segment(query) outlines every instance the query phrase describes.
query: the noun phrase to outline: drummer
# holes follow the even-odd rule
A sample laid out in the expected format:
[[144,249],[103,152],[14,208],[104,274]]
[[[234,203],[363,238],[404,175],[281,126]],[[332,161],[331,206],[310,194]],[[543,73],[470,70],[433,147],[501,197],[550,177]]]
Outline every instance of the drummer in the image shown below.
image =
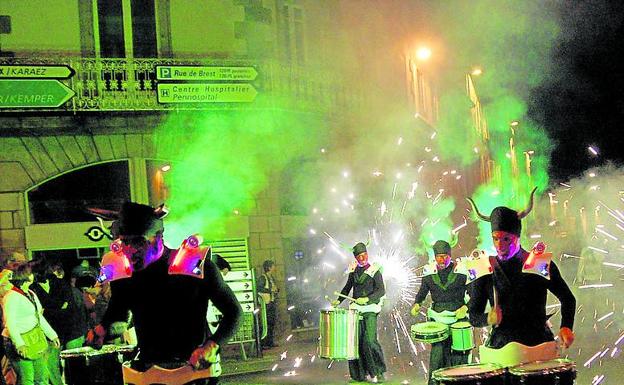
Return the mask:
[[[112,323],[126,320],[131,310],[138,338],[139,358],[132,363],[132,370],[144,372],[156,365],[166,369],[179,369],[190,363],[194,369],[201,370],[209,368],[213,363],[217,363],[217,355],[220,349],[236,331],[242,310],[234,294],[224,281],[215,264],[204,254],[205,260],[186,265],[180,257],[197,254],[186,250],[187,240],[178,251],[165,247],[163,239],[164,228],[163,219],[167,212],[163,205],[155,208],[132,202],[125,202],[119,212],[91,209],[94,214],[115,220],[111,226],[113,236],[122,245],[118,257],[132,266],[122,270],[120,277],[114,277],[113,270],[102,269],[102,275],[111,281],[112,296],[101,323],[88,338],[95,346],[101,346]],[[224,316],[215,333],[211,335],[207,332],[206,316],[209,299]],[[218,376],[201,381],[211,384],[218,384]]]
[[[355,305],[349,307],[357,309],[362,317],[359,322],[360,329],[359,338],[359,359],[349,361],[349,370],[351,378],[356,381],[365,381],[367,373],[375,383],[381,383],[385,381],[384,374],[386,367],[382,349],[377,338],[377,316],[381,309],[380,303],[385,295],[385,288],[380,265],[368,263],[368,255],[366,245],[360,242],[355,245],[352,249],[356,262],[350,265],[348,279],[341,293],[345,297],[353,288],[353,296],[356,300]],[[337,306],[345,299],[341,297],[331,302],[333,306]]]
[[[465,302],[467,276],[455,270],[457,265],[451,260],[451,247],[449,243],[439,239],[433,246],[433,252],[435,256],[435,268],[430,270],[430,274],[423,277],[422,282],[411,311],[412,316],[417,315],[428,293],[431,293],[432,310],[436,312],[450,311],[455,313],[456,321],[465,320],[468,308]],[[429,363],[429,384],[434,385],[431,375],[436,369],[468,363],[468,352],[452,351],[451,346],[451,338],[432,344]]]
[[[575,335],[572,330],[576,307],[576,302],[573,294],[562,277],[556,264],[552,261],[538,274],[523,271],[523,267],[530,254],[520,244],[521,220],[532,210],[534,189],[531,194],[529,206],[521,213],[504,206],[496,207],[488,217],[480,213],[475,203],[469,199],[477,215],[480,219],[491,223],[492,239],[497,255],[488,258],[494,273],[482,276],[471,284],[469,311],[471,325],[479,327],[490,325],[494,327],[486,344],[488,348],[499,349],[512,341],[528,346],[535,346],[555,339],[547,322],[546,307],[547,291],[553,293],[561,302],[561,326],[558,334],[563,346],[567,348],[573,343]],[[495,305],[489,313],[484,313],[487,301]],[[495,302],[493,286],[496,290],[497,297]]]

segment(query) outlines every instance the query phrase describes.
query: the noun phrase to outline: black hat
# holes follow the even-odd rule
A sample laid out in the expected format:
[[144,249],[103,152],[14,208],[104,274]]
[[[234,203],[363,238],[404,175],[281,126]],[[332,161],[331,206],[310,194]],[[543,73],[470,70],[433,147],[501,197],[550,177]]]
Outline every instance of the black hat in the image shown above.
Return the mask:
[[520,218],[517,211],[511,209],[503,206],[499,206],[492,210],[490,217],[491,227],[491,231],[503,231],[514,234],[520,236],[522,227]]
[[445,254],[450,255],[451,253],[451,247],[449,243],[445,241],[441,240],[439,240],[434,243],[433,248],[434,255],[441,254]]
[[367,251],[366,245],[364,243],[360,242],[359,241],[352,249],[354,257],[355,256]]
[[533,207],[534,194],[537,188],[536,186],[531,192],[528,206],[523,211],[519,212],[504,206],[500,206],[493,209],[489,217],[480,213],[476,205],[472,199],[468,198],[468,200],[472,205],[475,212],[480,219],[491,223],[491,231],[503,231],[520,236],[522,227],[521,224],[521,220],[529,214]]
[[159,221],[167,215],[168,212],[163,203],[156,208],[146,205],[127,201],[123,204],[120,211],[113,211],[94,208],[86,208],[90,213],[103,219],[114,221],[111,226],[111,231],[114,238],[121,236],[119,235],[141,236],[157,221]]

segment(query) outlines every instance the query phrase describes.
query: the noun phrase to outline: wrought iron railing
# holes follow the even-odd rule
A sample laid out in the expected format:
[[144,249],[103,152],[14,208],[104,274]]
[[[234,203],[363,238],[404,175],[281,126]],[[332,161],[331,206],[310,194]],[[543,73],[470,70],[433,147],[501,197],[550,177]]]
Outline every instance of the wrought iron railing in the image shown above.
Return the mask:
[[[68,79],[60,80],[77,94],[59,108],[37,108],[37,110],[56,111],[116,111],[212,109],[245,109],[272,108],[289,109],[299,111],[325,113],[331,115],[340,111],[359,109],[362,103],[362,93],[346,83],[344,75],[332,70],[327,71],[295,66],[270,60],[260,61],[232,60],[211,60],[154,58],[154,59],[60,57],[30,58],[0,58],[0,64],[31,65],[49,64],[68,65],[75,70],[75,75]],[[177,103],[173,104],[159,103],[157,97],[158,80],[156,78],[156,69],[158,65],[247,66],[254,66],[258,73],[257,78],[250,82],[259,93],[252,103]],[[28,108],[3,109],[3,111],[15,111],[32,110]]]

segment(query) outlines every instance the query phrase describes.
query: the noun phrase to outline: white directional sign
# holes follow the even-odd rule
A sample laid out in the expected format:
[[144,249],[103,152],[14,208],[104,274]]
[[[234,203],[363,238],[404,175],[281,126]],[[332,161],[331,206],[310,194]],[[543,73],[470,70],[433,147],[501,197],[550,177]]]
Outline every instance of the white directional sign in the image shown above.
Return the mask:
[[258,73],[254,67],[240,67],[196,66],[157,66],[157,80],[180,80],[203,81],[252,81],[256,79]]
[[229,282],[227,283],[230,288],[235,292],[249,291],[252,290],[253,286],[251,281],[237,281],[235,282]]
[[233,281],[250,280],[252,276],[251,270],[246,270],[242,271],[232,271],[227,274],[223,279],[227,282]]
[[242,303],[247,302],[253,302],[253,292],[251,291],[247,292],[236,292],[234,293],[238,301]]
[[[255,309],[254,303],[241,303],[241,306],[244,312],[248,313],[249,312],[253,312]],[[222,315],[222,313],[215,307],[214,306],[212,312],[216,315]]]
[[251,84],[219,83],[159,83],[157,87],[158,103],[246,103],[253,102],[257,95],[257,91]]

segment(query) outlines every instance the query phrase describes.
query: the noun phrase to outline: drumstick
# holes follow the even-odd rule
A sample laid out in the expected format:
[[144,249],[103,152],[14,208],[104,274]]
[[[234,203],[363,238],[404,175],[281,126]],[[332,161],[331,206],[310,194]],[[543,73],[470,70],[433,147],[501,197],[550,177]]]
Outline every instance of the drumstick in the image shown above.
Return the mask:
[[335,290],[334,295],[335,295],[339,296],[354,302],[356,301],[356,299],[343,294],[336,291]]

